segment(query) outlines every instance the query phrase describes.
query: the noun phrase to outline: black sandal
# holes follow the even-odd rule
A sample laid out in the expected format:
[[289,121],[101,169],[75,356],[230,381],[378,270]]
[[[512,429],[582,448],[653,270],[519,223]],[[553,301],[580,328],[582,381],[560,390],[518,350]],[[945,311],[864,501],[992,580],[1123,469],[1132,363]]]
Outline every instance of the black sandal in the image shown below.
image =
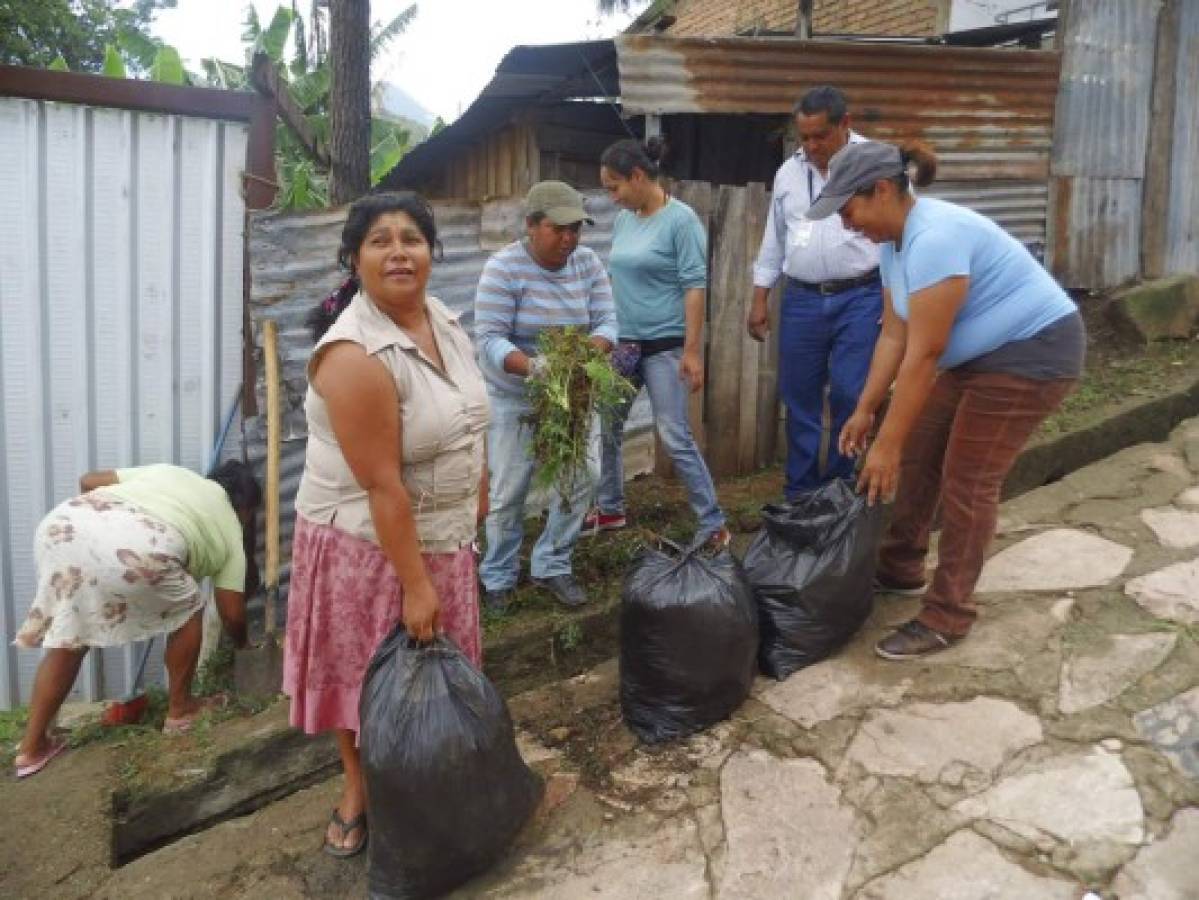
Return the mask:
[[337,858],[350,858],[360,853],[365,849],[368,839],[368,833],[366,827],[366,812],[361,813],[348,823],[343,820],[338,810],[334,809],[329,823],[339,828],[343,841],[349,833],[358,828],[362,828],[362,837],[358,843],[351,847],[339,847],[329,843],[327,835],[323,845],[324,852]]

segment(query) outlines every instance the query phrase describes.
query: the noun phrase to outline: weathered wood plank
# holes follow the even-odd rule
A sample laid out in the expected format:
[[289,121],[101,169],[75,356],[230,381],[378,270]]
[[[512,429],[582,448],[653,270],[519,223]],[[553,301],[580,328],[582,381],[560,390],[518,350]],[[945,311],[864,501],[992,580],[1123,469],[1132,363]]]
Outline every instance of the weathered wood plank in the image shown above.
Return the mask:
[[747,270],[746,243],[739,228],[746,218],[746,190],[722,184],[717,190],[713,213],[711,263],[709,386],[707,391],[706,424],[711,434],[720,438],[710,442],[708,460],[713,475],[718,477],[736,474],[738,468],[742,362],[742,341],[740,336],[744,319],[743,284]]

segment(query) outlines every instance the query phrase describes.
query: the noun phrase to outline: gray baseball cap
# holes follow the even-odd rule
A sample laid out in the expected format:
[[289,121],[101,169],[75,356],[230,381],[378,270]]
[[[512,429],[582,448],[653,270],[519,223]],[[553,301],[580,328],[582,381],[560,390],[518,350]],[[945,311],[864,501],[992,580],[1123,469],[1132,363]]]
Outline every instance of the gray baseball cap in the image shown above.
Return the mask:
[[806,213],[806,218],[813,220],[824,219],[839,211],[854,194],[873,185],[880,180],[896,177],[903,172],[904,167],[899,149],[891,144],[881,142],[867,141],[848,144],[834,154],[829,161],[829,178],[821,192]]
[[540,213],[557,225],[570,225],[583,222],[593,226],[594,222],[585,211],[582,196],[572,187],[563,181],[543,181],[532,185],[525,199],[525,215],[529,216]]

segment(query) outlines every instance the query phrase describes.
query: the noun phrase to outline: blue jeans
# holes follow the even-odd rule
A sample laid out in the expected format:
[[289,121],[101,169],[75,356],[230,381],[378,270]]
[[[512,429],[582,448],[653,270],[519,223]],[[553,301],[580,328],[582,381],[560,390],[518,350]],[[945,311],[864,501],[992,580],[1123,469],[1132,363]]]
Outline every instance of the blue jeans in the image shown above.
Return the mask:
[[[635,386],[647,388],[658,435],[688,493],[689,502],[698,519],[699,527],[697,537],[706,538],[725,525],[725,517],[719,506],[713,481],[690,428],[688,410],[689,388],[680,377],[681,347],[642,358],[630,378]],[[622,443],[625,420],[632,403],[632,398],[606,422],[601,442],[601,470],[596,502],[601,512],[611,514],[625,512]]]
[[[839,433],[856,406],[866,380],[875,344],[879,335],[882,306],[881,285],[877,282],[831,295],[805,290],[788,278],[783,294],[779,332],[779,393],[786,410],[787,457],[785,471],[785,490],[788,498],[836,478],[852,476],[854,461],[837,451]],[[832,434],[825,472],[819,472],[819,455],[823,432],[824,391],[828,385]]]
[[[523,399],[516,400],[491,395],[491,420],[488,433],[489,511],[485,524],[486,547],[479,573],[485,589],[491,591],[513,588],[518,582],[526,500],[536,466],[531,449],[532,430],[522,419],[530,411]],[[550,491],[548,521],[533,549],[530,567],[533,578],[546,578],[572,573],[571,558],[594,490],[594,473],[587,468],[577,476],[570,506],[564,509],[557,491]]]

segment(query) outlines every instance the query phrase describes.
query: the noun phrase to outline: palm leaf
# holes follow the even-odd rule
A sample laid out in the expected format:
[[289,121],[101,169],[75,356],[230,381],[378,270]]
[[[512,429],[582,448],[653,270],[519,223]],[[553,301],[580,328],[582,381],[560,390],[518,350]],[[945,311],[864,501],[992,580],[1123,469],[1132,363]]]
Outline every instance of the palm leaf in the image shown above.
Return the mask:
[[370,55],[372,60],[378,57],[394,39],[404,32],[415,18],[418,11],[418,5],[414,3],[399,14],[388,24],[377,23],[371,28]]
[[69,71],[69,67],[61,53],[58,53],[55,58],[48,67],[49,70],[56,71]]
[[370,160],[370,167],[371,185],[375,186],[400,162],[407,150],[408,132],[400,128],[392,128],[384,138],[371,149]]
[[201,64],[205,73],[208,83],[212,86],[228,90],[234,90],[245,89],[247,85],[245,70],[241,67],[213,58],[201,59]]
[[284,48],[291,30],[293,15],[289,8],[280,5],[276,10],[271,22],[267,29],[261,33],[255,48],[266,53],[273,63],[280,64],[283,60]]
[[179,53],[174,47],[162,46],[155,57],[150,73],[151,80],[176,85],[186,84],[187,78]]
[[106,44],[102,72],[104,76],[119,78],[126,78],[127,74],[125,64],[119,52],[110,44]]
[[152,66],[155,58],[162,44],[133,29],[122,29],[117,36],[117,49],[129,60],[133,63],[134,68],[142,72],[148,71]]
[[331,80],[331,74],[328,64],[324,63],[319,67],[305,74],[295,78],[291,86],[293,96],[302,109],[309,112],[326,104],[329,96]]

